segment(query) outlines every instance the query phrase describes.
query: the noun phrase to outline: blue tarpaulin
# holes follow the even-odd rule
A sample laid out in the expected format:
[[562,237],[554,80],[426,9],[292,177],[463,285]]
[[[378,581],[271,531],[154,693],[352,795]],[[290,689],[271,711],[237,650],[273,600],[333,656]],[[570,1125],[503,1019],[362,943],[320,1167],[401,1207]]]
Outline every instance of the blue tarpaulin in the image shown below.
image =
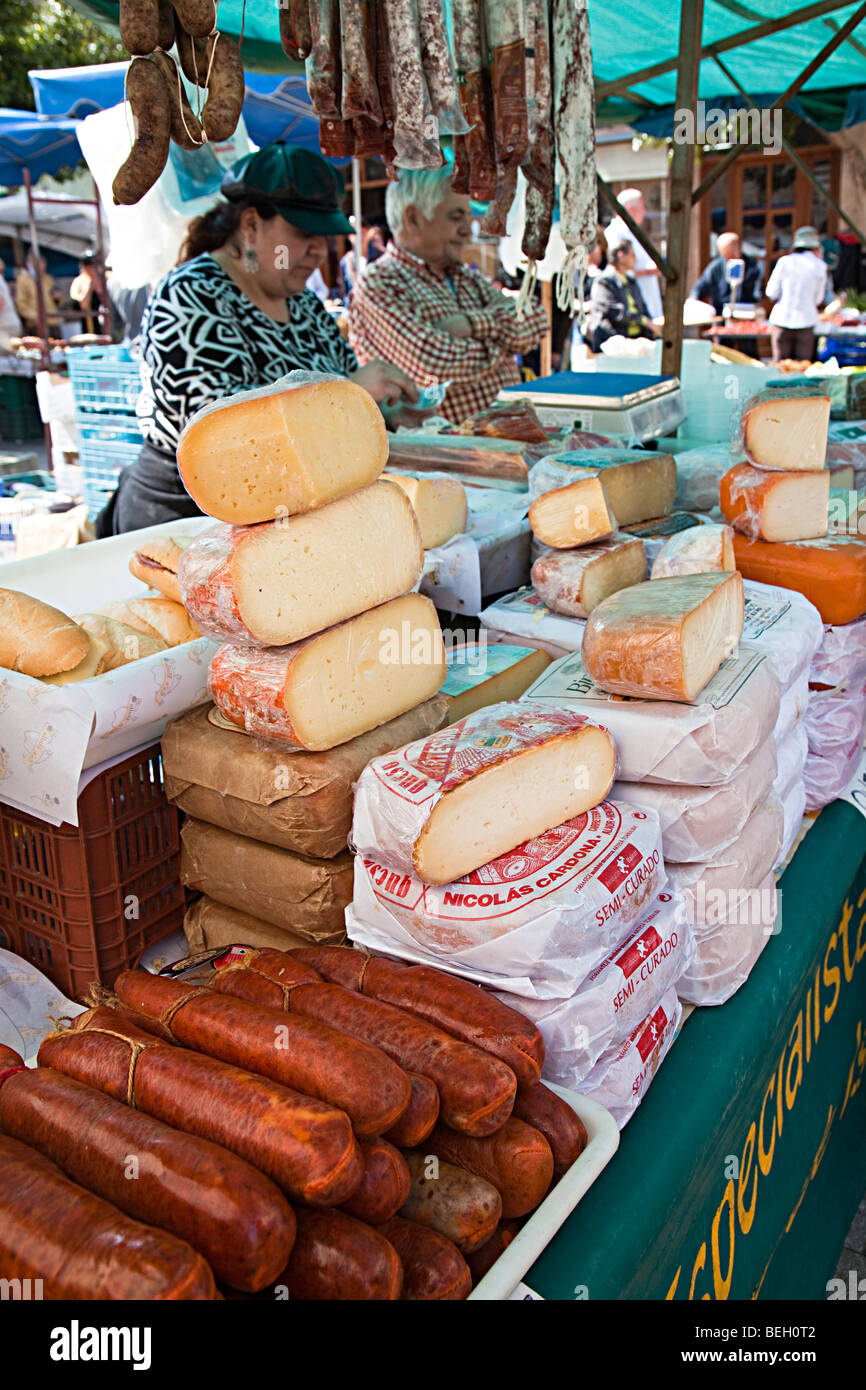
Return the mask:
[[82,158],[76,134],[76,121],[68,119],[43,119],[31,112],[0,108],[0,186],[20,186],[24,180],[23,170],[27,169],[33,182],[43,174],[53,174],[65,167],[75,167]]

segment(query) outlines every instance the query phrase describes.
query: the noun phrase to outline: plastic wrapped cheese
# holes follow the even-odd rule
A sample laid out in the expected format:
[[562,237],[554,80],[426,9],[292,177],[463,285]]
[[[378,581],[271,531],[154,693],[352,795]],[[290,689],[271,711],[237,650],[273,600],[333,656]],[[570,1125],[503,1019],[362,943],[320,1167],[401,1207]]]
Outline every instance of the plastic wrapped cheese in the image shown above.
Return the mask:
[[499,599],[480,612],[481,627],[524,639],[530,639],[570,651],[580,650],[586,621],[555,613],[548,607],[532,587],[524,587]]
[[786,739],[804,718],[810,701],[810,696],[808,671],[803,671],[781,696],[777,721],[774,730],[774,736],[778,744]]
[[599,448],[587,451],[569,451],[547,456],[534,465],[529,472],[529,495],[533,500],[549,492],[569,485],[587,470],[599,474],[607,505],[620,526],[664,515],[672,509],[676,488],[676,469],[673,457],[664,453],[636,450]]
[[811,692],[804,716],[804,725],[808,740],[810,752],[826,758],[838,752],[845,754],[853,748],[861,748],[863,743],[864,723],[866,719],[866,681],[848,689],[835,688]]
[[858,537],[846,535],[829,535],[821,539],[784,543],[772,543],[735,535],[734,544],[737,567],[745,578],[798,591],[814,604],[826,624],[847,624],[866,614],[866,541]]
[[558,549],[567,549],[588,544],[610,537],[616,531],[617,523],[604,492],[601,473],[575,468],[573,482],[543,493],[534,499],[529,508],[529,518],[534,536],[545,545]]
[[[664,891],[628,937],[596,967],[569,998],[519,1001],[519,1009],[537,1025],[545,1042],[544,1078],[571,1089],[577,1090],[602,1053],[624,1040],[645,1017],[651,1013],[692,962],[695,946],[693,930],[685,918],[682,901]],[[500,1001],[514,1006],[515,996],[498,992]]]
[[742,640],[766,652],[774,666],[782,691],[786,691],[809,667],[822,640],[824,630],[819,612],[803,595],[793,590],[744,579],[744,620]]
[[782,808],[777,799],[771,797],[752,813],[735,841],[710,861],[678,864],[665,860],[671,891],[683,896],[688,920],[696,925],[714,925],[728,919],[741,891],[753,889],[765,879],[778,858],[784,830]]
[[220,641],[239,641],[247,645],[280,646],[295,642],[412,590],[424,569],[421,536],[410,500],[389,482],[380,481],[310,512],[255,526],[216,525],[197,536],[182,554],[177,571],[184,605],[204,633]]
[[644,546],[641,540],[620,535],[611,540],[573,550],[552,551],[538,558],[533,564],[530,577],[537,596],[554,612],[585,619],[603,600],[619,590],[644,581],[647,567]]
[[809,751],[807,733],[802,719],[782,740],[775,739],[777,760],[777,771],[772,787],[772,794],[778,799],[783,801],[795,784],[802,781],[805,762]]
[[178,444],[177,461],[182,480],[193,501],[207,514],[231,524],[256,523],[311,510],[372,482],[384,469],[388,455],[388,439],[382,414],[370,393],[344,377],[296,371],[270,385],[219,400],[195,413],[184,428]]
[[678,982],[677,991],[681,999],[697,1005],[711,1006],[723,1004],[746,982],[758,959],[774,934],[778,905],[774,874],[769,873],[757,888],[742,894],[737,908],[725,922],[709,927],[695,926],[696,951],[691,965]]
[[788,471],[817,471],[824,468],[831,406],[830,395],[817,394],[807,383],[801,389],[798,384],[783,391],[773,388],[759,392],[747,401],[732,422],[732,451],[761,469]]
[[728,526],[715,523],[708,523],[680,531],[665,541],[653,563],[650,578],[656,580],[694,573],[732,571],[735,567],[732,529]]
[[476,711],[439,732],[369,763],[357,783],[351,842],[360,853],[376,855],[396,869],[419,875],[426,883],[446,884],[597,805],[608,793],[615,776],[616,748],[607,730],[571,708],[528,710],[522,703],[505,701]]
[[392,867],[375,851],[356,855],[353,901],[345,920],[350,939],[363,947],[459,973],[481,983],[529,997],[560,998],[572,993],[585,978],[636,925],[665,886],[658,819],[653,812],[609,801],[519,846],[455,882],[433,887],[412,874]]
[[809,751],[803,770],[803,778],[806,795],[806,812],[813,812],[819,810],[841,795],[847,788],[857,772],[863,750],[858,744],[847,748],[843,745],[827,756]]
[[573,653],[553,663],[526,692],[521,701],[566,705],[611,729],[618,750],[618,780],[709,787],[726,783],[772,733],[779,713],[779,683],[766,654],[742,642],[736,655],[728,659],[705,688],[699,701],[691,705],[655,700],[625,700],[601,690],[586,672],[580,653]]
[[776,743],[771,735],[759,746],[743,766],[728,782],[716,787],[672,786],[620,781],[614,784],[612,796],[636,806],[649,806],[660,816],[664,861],[687,862],[712,860],[736,841],[753,811],[766,800],[773,786],[777,768]]
[[675,462],[677,473],[676,506],[687,510],[710,511],[719,504],[719,482],[735,461],[727,445],[713,445],[709,444],[675,454]]
[[211,660],[209,690],[220,713],[238,727],[287,747],[323,751],[348,741],[406,712],[436,694],[447,676],[444,643],[435,608],[428,598],[409,593],[288,647],[260,649],[226,643]]
[[676,989],[671,987],[651,1014],[642,1020],[627,1038],[604,1053],[581,1083],[581,1094],[598,1102],[611,1112],[621,1130],[635,1112],[674,1040],[682,1015]]
[[806,808],[806,788],[802,772],[800,777],[795,780],[781,800],[783,815],[783,832],[781,846],[773,869],[779,873],[786,863],[799,833]]
[[768,542],[789,542],[823,537],[828,531],[830,488],[830,471],[789,473],[758,468],[748,463],[739,463],[722,478],[720,486],[720,507],[723,515],[739,533]]
[[821,643],[813,658],[810,668],[810,683],[817,685],[844,687],[854,686],[866,677],[866,617],[841,626],[826,625],[823,630]]

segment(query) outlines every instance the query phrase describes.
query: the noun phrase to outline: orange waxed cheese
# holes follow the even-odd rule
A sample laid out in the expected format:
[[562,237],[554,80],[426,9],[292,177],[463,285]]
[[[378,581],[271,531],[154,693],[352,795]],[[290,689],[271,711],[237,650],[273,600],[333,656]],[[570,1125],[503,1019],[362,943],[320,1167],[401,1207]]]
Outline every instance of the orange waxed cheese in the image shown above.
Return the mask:
[[771,543],[735,534],[734,545],[737,567],[746,579],[792,589],[804,595],[819,611],[825,623],[836,625],[847,624],[866,614],[866,541],[853,536],[841,535],[789,543]]

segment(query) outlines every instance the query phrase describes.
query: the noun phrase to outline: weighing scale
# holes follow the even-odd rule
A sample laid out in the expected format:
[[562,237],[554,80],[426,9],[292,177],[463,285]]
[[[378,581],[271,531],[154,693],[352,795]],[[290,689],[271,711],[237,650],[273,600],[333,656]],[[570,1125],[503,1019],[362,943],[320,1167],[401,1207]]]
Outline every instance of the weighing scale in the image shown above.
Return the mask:
[[639,443],[672,433],[687,417],[679,380],[675,377],[613,371],[583,372],[564,371],[532,381],[505,388],[499,394],[499,401],[512,401],[521,398],[531,401],[543,425],[571,428],[627,438],[630,442]]

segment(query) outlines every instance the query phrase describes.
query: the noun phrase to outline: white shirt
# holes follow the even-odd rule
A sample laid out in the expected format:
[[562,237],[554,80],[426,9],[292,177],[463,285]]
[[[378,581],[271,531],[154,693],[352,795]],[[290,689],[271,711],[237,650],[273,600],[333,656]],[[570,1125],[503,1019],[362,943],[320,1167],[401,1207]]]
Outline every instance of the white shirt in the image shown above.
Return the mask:
[[[652,258],[640,244],[622,219],[616,216],[604,231],[609,246],[613,246],[624,240],[630,241],[634,247],[636,271],[647,269],[658,270]],[[651,318],[660,318],[663,312],[660,278],[657,274],[653,276],[638,276],[637,281]]]
[[777,301],[769,314],[769,323],[788,329],[814,328],[818,322],[818,311],[825,301],[827,289],[827,267],[824,261],[811,251],[788,253],[777,261],[766,287],[766,296]]
[[317,267],[308,278],[305,287],[315,293],[321,302],[325,303],[329,297],[329,292],[320,269]]
[[20,336],[22,329],[20,319],[14,305],[10,288],[4,277],[0,273],[0,346],[6,346],[10,337]]

